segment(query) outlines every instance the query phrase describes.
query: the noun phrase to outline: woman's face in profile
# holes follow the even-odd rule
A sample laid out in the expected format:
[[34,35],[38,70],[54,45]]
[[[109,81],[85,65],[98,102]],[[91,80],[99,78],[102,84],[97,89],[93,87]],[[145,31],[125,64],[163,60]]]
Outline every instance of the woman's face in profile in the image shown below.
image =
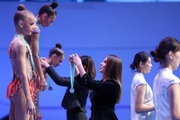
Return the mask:
[[170,65],[171,64],[173,70],[174,70],[178,69],[180,62],[180,51],[176,51],[178,52],[172,53],[172,55],[171,58],[172,56],[170,63],[171,61]]
[[107,60],[107,56],[100,64],[100,73],[104,74],[104,73],[106,66]]

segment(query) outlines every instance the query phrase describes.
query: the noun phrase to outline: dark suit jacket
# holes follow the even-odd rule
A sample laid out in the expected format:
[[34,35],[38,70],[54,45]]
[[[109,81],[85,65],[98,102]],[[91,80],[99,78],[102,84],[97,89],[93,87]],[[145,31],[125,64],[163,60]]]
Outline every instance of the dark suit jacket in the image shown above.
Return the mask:
[[65,109],[69,110],[67,109],[72,109],[78,107],[79,107],[81,111],[86,112],[85,105],[86,107],[86,101],[88,96],[89,90],[79,84],[76,80],[81,78],[80,77],[80,76],[75,77],[74,85],[74,89],[75,89],[74,93],[70,93],[69,90],[71,86],[70,81],[70,77],[60,77],[57,73],[53,68],[52,66],[51,66],[47,68],[46,71],[48,74],[56,84],[62,86],[66,86],[68,87],[65,94],[62,102],[62,105]]

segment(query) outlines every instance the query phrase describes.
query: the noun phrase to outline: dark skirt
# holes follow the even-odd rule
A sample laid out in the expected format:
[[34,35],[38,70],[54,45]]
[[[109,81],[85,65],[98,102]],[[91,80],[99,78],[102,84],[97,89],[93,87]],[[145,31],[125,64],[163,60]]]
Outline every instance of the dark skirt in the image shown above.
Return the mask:
[[90,119],[88,120],[118,120],[118,119],[115,113],[113,112],[115,111],[104,109],[106,110],[94,111]]

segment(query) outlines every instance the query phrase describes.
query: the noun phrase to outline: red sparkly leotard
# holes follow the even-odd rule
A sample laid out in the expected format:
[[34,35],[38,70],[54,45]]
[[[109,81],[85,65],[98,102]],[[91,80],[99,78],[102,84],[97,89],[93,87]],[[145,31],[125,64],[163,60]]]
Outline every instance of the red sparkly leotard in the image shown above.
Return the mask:
[[[12,72],[13,78],[12,80],[9,84],[7,90],[6,97],[9,98],[15,94],[16,94],[17,90],[22,87],[21,83],[20,76],[18,69],[17,62],[16,54],[13,49],[13,44],[14,43],[10,44],[9,50],[8,52],[9,56],[12,66]],[[28,79],[30,94],[33,101],[34,99],[34,81],[33,74],[34,76],[32,69],[30,69],[27,75],[27,79]],[[26,59],[29,63],[30,64],[29,52],[26,46]]]

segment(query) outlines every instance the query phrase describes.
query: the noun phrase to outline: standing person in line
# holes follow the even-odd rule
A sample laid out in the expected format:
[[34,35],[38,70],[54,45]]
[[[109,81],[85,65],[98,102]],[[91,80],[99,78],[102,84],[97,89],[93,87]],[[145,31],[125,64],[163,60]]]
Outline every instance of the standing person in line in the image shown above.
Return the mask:
[[177,69],[179,65],[180,61],[180,42],[176,39],[172,37],[167,37],[160,41],[160,42],[156,49],[151,51],[150,53],[154,59],[155,62],[159,62],[160,64],[160,66],[159,71],[154,79],[153,88],[154,101],[156,114],[156,120],[180,120],[180,81],[178,77],[173,74],[173,71]]
[[[70,77],[60,77],[56,72],[51,65],[53,65],[53,62],[51,62],[52,58],[53,52],[50,52],[50,54],[47,60],[48,61],[41,59],[42,66],[43,65],[46,69],[46,71],[48,74],[53,80],[57,85],[64,86],[68,87],[62,101],[62,105],[66,110],[66,112],[67,120],[87,120],[86,111],[85,106],[86,108],[86,102],[88,95],[89,92],[88,89],[78,84],[76,80],[80,79],[80,76],[76,76],[75,78],[74,85],[74,89],[75,89],[74,93],[70,93],[71,84]],[[96,72],[93,59],[89,56],[87,55],[83,55],[79,58],[82,60],[82,64],[85,70],[89,76],[93,79],[95,79]],[[58,55],[61,55],[64,59],[64,54],[61,49],[61,54]],[[60,52],[59,50],[58,52]]]
[[[32,51],[33,58],[35,63],[36,72],[37,76],[37,82],[36,87],[37,89],[35,90],[36,100],[35,105],[37,105],[37,109],[36,119],[40,119],[41,120],[42,117],[40,113],[39,102],[39,95],[40,91],[44,91],[45,90],[47,86],[46,79],[44,77],[40,62],[39,58],[40,54],[39,45],[39,31],[36,31],[36,30],[29,36],[30,35],[25,36],[25,39],[27,39],[31,47]],[[50,26],[55,20],[57,15],[57,12],[55,8],[59,7],[58,6],[58,3],[54,1],[50,4],[43,5],[39,10],[38,14],[35,19],[36,19],[36,24],[39,29],[40,27],[40,25],[44,27]]]
[[135,71],[131,86],[131,120],[154,120],[154,107],[153,98],[153,94],[152,90],[149,85],[146,81],[144,75],[145,74],[149,73],[152,67],[151,60],[150,56],[145,52],[143,50],[142,52],[138,52],[134,57],[133,63],[130,66],[131,69],[134,70],[136,69],[136,71]]
[[115,113],[115,104],[119,102],[121,97],[122,89],[122,79],[121,81],[122,75],[122,63],[120,58],[119,58],[115,55],[107,55],[107,56],[102,63],[101,61],[100,73],[101,72],[103,76],[101,81],[96,81],[91,78],[86,72],[83,67],[81,60],[77,54],[72,54],[71,57],[73,62],[76,64],[80,74],[81,79],[79,79],[79,83],[85,87],[91,90],[93,90],[93,92],[91,96],[92,107],[91,108],[92,111],[91,118],[89,119],[94,120],[118,120],[118,119]]
[[[47,85],[46,83],[46,79],[44,77],[40,62],[39,58],[40,54],[39,45],[39,31],[37,31],[35,30],[30,36],[28,35],[24,37],[28,40],[28,41],[31,47],[32,51],[33,57],[35,64],[37,76],[37,81],[39,82],[37,87],[38,88],[43,91],[45,90]],[[44,27],[50,26],[55,20],[57,15],[57,12],[55,8],[59,7],[58,6],[58,3],[54,1],[50,4],[43,5],[39,10],[38,14],[35,19],[36,19],[36,24],[39,29],[40,27],[41,24]]]
[[34,62],[32,56],[31,50],[29,45],[25,39],[24,40],[24,35],[31,35],[33,30],[37,28],[35,24],[35,21],[33,13],[26,9],[24,5],[20,4],[18,7],[18,11],[15,13],[14,17],[14,21],[16,32],[16,33],[13,39],[10,44],[8,52],[12,67],[12,72],[13,76],[12,80],[8,86],[7,91],[6,97],[10,99],[10,105],[9,120],[34,120],[33,116],[36,112],[36,110],[33,102],[34,96],[34,75],[35,77],[33,62]]

